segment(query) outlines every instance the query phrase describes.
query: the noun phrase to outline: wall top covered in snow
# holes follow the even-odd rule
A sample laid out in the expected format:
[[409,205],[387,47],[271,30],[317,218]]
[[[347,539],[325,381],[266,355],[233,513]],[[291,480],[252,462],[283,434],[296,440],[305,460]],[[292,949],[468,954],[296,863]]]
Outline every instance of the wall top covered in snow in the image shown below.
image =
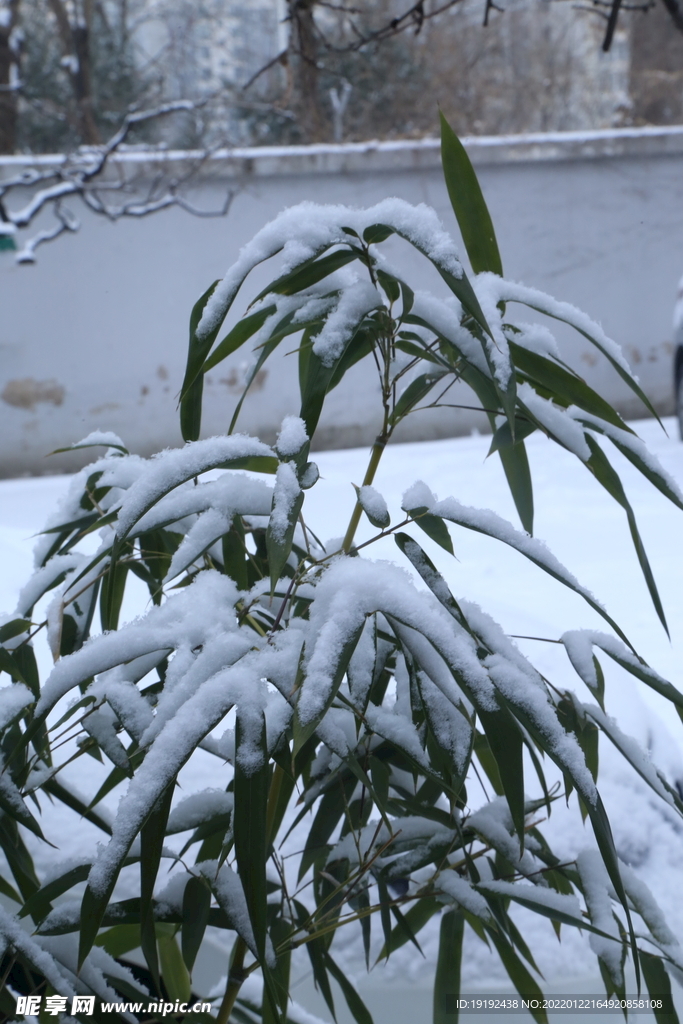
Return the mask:
[[[434,138],[335,144],[318,144],[303,146],[268,146],[217,151],[206,160],[198,173],[205,178],[229,179],[258,178],[308,174],[369,173],[387,170],[431,170],[440,166],[440,141]],[[463,141],[474,164],[478,166],[497,164],[590,160],[614,157],[645,157],[683,154],[683,125],[509,135],[465,137]],[[151,150],[144,148],[132,148],[117,154],[112,161],[120,169],[137,174],[158,170],[159,165],[177,164],[179,170],[203,157],[201,152]],[[67,160],[63,154],[0,156],[0,180],[24,168],[57,166]]]

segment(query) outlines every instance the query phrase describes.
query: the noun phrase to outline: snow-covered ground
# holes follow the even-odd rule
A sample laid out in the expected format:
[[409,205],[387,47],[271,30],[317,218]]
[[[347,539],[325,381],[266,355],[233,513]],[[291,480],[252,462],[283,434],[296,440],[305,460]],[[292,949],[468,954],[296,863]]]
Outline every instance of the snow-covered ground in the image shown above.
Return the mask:
[[[683,516],[614,452],[614,459],[634,508],[660,591],[672,634],[669,642],[653,610],[634,555],[625,516],[578,461],[537,434],[527,441],[535,484],[536,534],[614,616],[642,656],[661,674],[683,690],[683,589],[681,583]],[[491,539],[453,527],[454,559],[422,539],[456,594],[477,602],[515,636],[553,639],[568,629],[605,626],[583,601],[516,554]],[[675,932],[683,939],[683,823],[646,788],[603,738],[599,784],[614,830],[618,851],[657,895]],[[516,516],[497,457],[486,460],[489,438],[476,436],[436,442],[393,446],[387,450],[374,484],[397,514],[403,491],[418,478],[426,481],[441,499],[452,494],[464,503],[494,510],[516,523]],[[32,538],[69,482],[67,477],[44,477],[0,482],[0,610],[12,611],[18,590],[31,571]],[[683,781],[683,726],[667,704],[607,663],[607,711],[647,749],[672,782]],[[378,1021],[428,1019],[427,991],[437,944],[437,925],[421,935],[426,962],[409,945],[362,985]],[[323,539],[343,534],[355,497],[351,484],[362,482],[367,454],[363,449],[317,453],[322,480],[306,495],[305,516]],[[549,988],[559,992],[587,986],[601,991],[594,960],[586,939],[566,927],[558,944],[549,922],[521,913],[526,933]],[[481,992],[506,986],[506,977],[500,965],[473,935],[466,940],[464,987]],[[633,425],[672,476],[683,486],[683,450],[673,419],[665,421],[668,437],[654,421],[641,421]],[[551,681],[581,689],[561,646],[539,640],[519,639],[519,645]],[[592,841],[590,827],[581,828],[578,816],[557,806],[546,831],[557,852],[570,858]],[[61,859],[79,852],[89,829],[62,831],[54,809],[44,812],[47,835],[61,851],[36,851],[41,858]],[[364,969],[357,941],[340,937],[341,959],[347,971],[360,979]],[[372,550],[372,556],[401,561],[392,540]],[[186,780],[192,789],[204,787],[207,779]],[[302,972],[302,1000],[310,987]],[[417,1002],[409,1004],[407,993],[411,985]]]

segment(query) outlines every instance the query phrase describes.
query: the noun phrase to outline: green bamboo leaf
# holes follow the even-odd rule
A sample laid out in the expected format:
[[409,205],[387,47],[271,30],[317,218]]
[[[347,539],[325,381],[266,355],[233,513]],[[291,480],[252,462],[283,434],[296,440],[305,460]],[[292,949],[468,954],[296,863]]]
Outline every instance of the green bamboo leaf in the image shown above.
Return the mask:
[[274,987],[277,994],[277,1004],[281,1017],[276,1016],[270,999],[266,990],[262,1001],[261,1012],[262,1017],[261,1024],[280,1024],[280,1020],[286,1022],[290,988],[291,946],[289,942],[293,929],[291,922],[279,916],[273,920],[270,928],[271,940],[277,955],[276,965],[271,973]]
[[[411,933],[416,936],[433,916],[437,912],[443,909],[443,904],[431,896],[423,896],[414,903],[403,916],[403,921],[408,924]],[[397,925],[389,933],[388,939],[385,933],[385,942],[378,956],[378,961],[387,958],[410,939],[405,927]]]
[[34,893],[24,904],[18,915],[21,918],[29,916],[38,924],[45,918],[52,908],[51,904],[54,899],[71,889],[74,885],[86,880],[90,869],[91,864],[84,864],[71,869],[49,882]]
[[190,878],[187,883],[183,894],[181,943],[182,957],[187,970],[192,973],[195,961],[203,940],[209,918],[209,913],[212,893],[203,880],[195,876]]
[[184,962],[174,934],[175,928],[169,925],[157,924],[157,930],[158,958],[164,983],[171,1001],[189,1002],[191,998],[191,984],[187,968]]
[[206,336],[200,339],[196,334],[205,306],[220,281],[215,281],[200,298],[194,306],[190,317],[188,354],[185,375],[181,390],[180,419],[182,436],[185,441],[198,440],[201,428],[203,381],[201,368],[207,357],[218,333],[223,318],[221,318],[214,329]]
[[142,951],[157,988],[159,988],[159,961],[157,951],[157,941],[152,900],[154,887],[160,864],[163,845],[175,784],[174,779],[168,785],[149,814],[140,832],[140,931]]
[[666,970],[661,958],[639,949],[639,958],[646,986],[651,1000],[664,1003],[662,1007],[655,1005],[652,1009],[657,1024],[680,1024],[673,999],[669,974]]
[[[100,829],[107,835],[111,835],[111,825],[92,809],[92,805],[87,805],[81,798],[74,794],[62,783],[53,777],[42,786],[43,790]],[[124,779],[126,775],[120,773],[120,782]]]
[[437,507],[442,518],[474,531],[497,539],[518,551],[548,574],[582,597],[612,628],[624,643],[633,650],[633,646],[616,622],[585,588],[578,583],[557,560],[530,538],[514,529],[508,522],[499,517],[489,513],[484,517],[477,515],[475,511],[464,506],[443,507],[446,503],[440,503]]
[[450,554],[454,555],[451,537],[442,517],[430,514],[426,506],[422,506],[411,509],[406,509],[412,518],[416,525],[420,527],[428,536]]
[[447,374],[447,369],[435,369],[419,376],[412,381],[401,395],[395,405],[390,418],[390,423],[395,426],[419,404],[433,389]]
[[[14,656],[14,652],[12,652],[3,647],[0,647],[0,672],[5,672],[16,682],[24,683],[25,681]],[[24,714],[24,708],[16,714]]]
[[259,746],[263,755],[262,765],[251,772],[244,769],[240,752],[243,741],[242,723],[239,714],[236,725],[236,744],[233,823],[236,861],[246,900],[257,950],[262,967],[266,967],[265,957],[267,928],[266,915],[267,895],[266,872],[267,850],[267,806],[270,770],[268,761],[265,720],[261,712],[261,732]]
[[30,620],[23,618],[18,618],[9,621],[0,626],[0,643],[6,643],[6,641],[15,637],[29,630],[31,626]]
[[440,113],[441,133],[441,153],[444,176],[451,204],[458,222],[470,263],[475,274],[485,271],[493,272],[499,276],[503,274],[502,263],[491,218],[474,169],[464,148],[442,113]]
[[0,815],[0,847],[3,852],[18,889],[24,899],[30,898],[40,887],[35,871],[32,858],[23,840],[16,822],[11,817]]
[[[333,995],[329,981],[325,956],[326,951],[324,937],[311,938],[304,944],[312,967],[315,986],[320,990],[334,1020],[336,1021],[336,1014]],[[310,918],[310,914],[307,908],[297,900],[293,898],[292,902],[296,915],[299,928],[305,928]]]
[[306,290],[327,277],[342,267],[354,261],[363,255],[360,249],[352,247],[348,249],[340,249],[320,258],[315,257],[300,264],[293,270],[280,277],[264,288],[251,303],[251,306],[271,294],[293,295]]
[[563,316],[558,313],[554,303],[544,303],[542,293],[537,293],[539,299],[521,299],[514,296],[507,298],[508,302],[519,302],[527,307],[557,320],[570,326],[594,345],[605,357],[618,374],[631,390],[635,393],[651,414],[661,425],[661,421],[650,401],[632,374],[621,365],[612,354],[595,336],[585,329],[577,325],[569,315]]
[[357,1024],[373,1024],[373,1018],[354,986],[335,962],[328,951],[325,957],[326,965],[331,975],[340,986],[350,1012]]
[[522,851],[524,842],[525,806],[523,760],[523,735],[513,715],[503,706],[499,711],[492,712],[480,707],[478,714],[492,754],[497,764],[501,781]]
[[299,883],[310,868],[322,857],[326,857],[329,839],[345,813],[345,809],[349,802],[357,784],[355,776],[349,774],[345,779],[339,780],[339,784],[333,786],[324,793],[321,799],[311,826],[308,833],[299,869],[298,879]]
[[395,229],[385,224],[378,223],[365,228],[363,235],[363,240],[368,244],[379,244],[387,239],[394,233]]
[[[640,989],[640,968],[636,938],[628,902],[621,877],[618,858],[610,825],[605,809],[598,793],[593,803],[584,796],[584,800],[591,822],[602,859],[619,901],[623,907],[627,922],[633,959],[637,985]],[[577,790],[581,793],[581,788],[574,779]]]
[[401,292],[399,280],[392,275],[381,269],[376,269],[376,275],[380,285],[391,303],[397,302],[400,297]]
[[[509,941],[505,937],[503,933],[492,927],[486,927],[486,933],[493,943],[504,966],[517,992],[524,998],[532,998],[539,1001],[539,1007],[543,1006],[544,999],[542,991],[533,977],[517,955]],[[546,1011],[541,1008],[530,1008],[529,1012],[539,1024],[548,1024]]]
[[[533,536],[534,505],[533,488],[527,453],[523,440],[517,435],[515,443],[510,447],[501,447],[499,451],[500,459],[521,524],[528,534]],[[507,422],[504,427],[510,428]]]
[[111,559],[109,567],[102,580],[100,595],[100,618],[103,632],[118,628],[118,623],[124,596],[128,571],[127,561],[122,561],[133,554],[133,545],[128,542],[113,545]]
[[0,893],[14,902],[18,904],[22,904],[22,898],[12,885],[1,876],[0,877]]
[[634,512],[626,496],[620,478],[595,439],[586,433],[586,441],[591,451],[591,456],[586,464],[597,480],[625,511],[635,550],[650,596],[658,616],[668,636],[669,631],[664,611],[654,578],[637,525]]
[[241,395],[238,401],[229,426],[228,433],[232,433],[239,417],[244,401],[253,382],[264,364],[285,337],[303,330],[309,325],[303,322],[294,321],[296,311],[292,311],[279,321],[270,335],[262,345],[257,359],[251,367]]
[[457,1000],[460,995],[460,982],[464,925],[464,918],[462,913],[456,910],[451,910],[444,913],[441,917],[439,947],[433,993],[433,1024],[458,1024],[459,1013],[457,1007]]
[[394,535],[395,542],[404,555],[409,559],[425,583],[438,599],[461,625],[467,626],[458,603],[452,594],[443,576],[439,573],[434,564],[417,542],[407,534],[401,532]]
[[490,744],[486,735],[478,730],[475,730],[473,749],[494,791],[498,796],[502,796],[505,792],[500,773],[498,763],[492,752]]
[[123,924],[112,927],[98,937],[95,944],[103,949],[116,959],[140,946],[140,930],[138,924]]
[[206,359],[199,372],[205,374],[237,350],[256,333],[276,310],[276,306],[272,304],[252,314],[243,317],[238,322],[219,343]]
[[605,420],[620,429],[630,433],[634,433],[626,424],[612,406],[596,392],[575,372],[542,355],[509,340],[509,345],[514,364],[534,385],[540,385],[539,392],[544,396],[565,407],[575,405],[593,415]]

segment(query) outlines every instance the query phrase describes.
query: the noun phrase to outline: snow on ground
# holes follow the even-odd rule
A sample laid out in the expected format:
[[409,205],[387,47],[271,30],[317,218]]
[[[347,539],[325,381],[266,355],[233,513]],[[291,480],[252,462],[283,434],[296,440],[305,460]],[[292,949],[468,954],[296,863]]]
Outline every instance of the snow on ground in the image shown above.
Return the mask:
[[[683,535],[683,516],[617,454],[613,456],[635,510],[672,632],[670,643],[654,613],[633,552],[625,516],[598,486],[583,465],[537,434],[527,441],[535,487],[536,535],[546,541],[555,555],[607,607],[638,650],[657,671],[683,690],[683,596],[680,548]],[[514,635],[554,639],[567,629],[605,626],[584,602],[516,553],[483,536],[453,526],[454,560],[421,535],[420,541],[441,568],[456,596],[476,601]],[[599,786],[612,821],[619,852],[660,899],[675,932],[683,938],[683,829],[673,813],[653,796],[603,738]],[[471,437],[389,447],[373,485],[385,499],[394,522],[399,521],[402,492],[416,480],[424,480],[441,499],[452,495],[465,504],[492,509],[519,525],[497,457],[486,460],[489,437]],[[0,610],[10,611],[31,568],[32,535],[38,531],[68,482],[66,476],[0,482]],[[607,711],[644,746],[673,782],[683,780],[683,727],[667,705],[603,658],[607,676]],[[322,479],[307,495],[303,513],[322,539],[343,535],[356,496],[350,483],[361,484],[368,452],[360,449],[315,453]],[[521,911],[531,945],[547,981],[557,992],[572,978],[598,977],[586,938],[565,928],[560,946],[548,922]],[[683,450],[673,419],[665,421],[668,437],[653,420],[633,424],[666,468],[683,487]],[[537,640],[518,640],[519,645],[550,680],[582,691],[561,646]],[[571,815],[557,805],[546,831],[557,851],[570,859],[593,840],[589,828],[581,827],[575,807]],[[501,968],[477,939],[468,937],[464,974],[465,985],[480,991],[506,980]],[[48,836],[60,846],[59,859],[78,855],[97,835],[88,825],[60,832],[58,811],[46,807],[43,817]],[[385,980],[425,979],[427,965],[409,945],[389,962]],[[357,939],[338,937],[344,968],[360,979],[364,969]],[[185,793],[207,786],[199,764],[184,774]],[[402,561],[393,541],[385,540],[366,555]],[[438,923],[423,932],[427,963],[435,961]],[[57,858],[44,847],[35,851],[44,864]],[[127,614],[141,610],[131,601]]]

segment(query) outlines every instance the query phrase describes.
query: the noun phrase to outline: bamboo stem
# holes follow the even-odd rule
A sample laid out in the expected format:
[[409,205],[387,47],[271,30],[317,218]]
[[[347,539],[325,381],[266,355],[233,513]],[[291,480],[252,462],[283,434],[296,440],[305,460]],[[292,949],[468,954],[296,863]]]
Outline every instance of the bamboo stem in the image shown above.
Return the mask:
[[246,977],[243,967],[247,948],[246,943],[239,935],[236,941],[231,959],[228,975],[228,979],[224,996],[216,1018],[216,1024],[227,1024],[239,991]]

